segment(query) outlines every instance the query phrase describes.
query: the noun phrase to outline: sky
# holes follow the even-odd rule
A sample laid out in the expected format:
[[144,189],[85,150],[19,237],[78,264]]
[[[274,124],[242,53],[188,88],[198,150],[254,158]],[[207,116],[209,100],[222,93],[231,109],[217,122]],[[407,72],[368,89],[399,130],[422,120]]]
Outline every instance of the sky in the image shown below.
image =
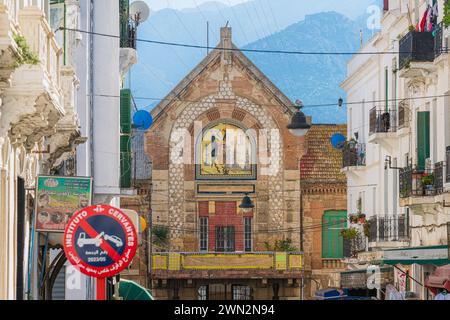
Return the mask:
[[[211,0],[145,0],[149,5],[150,9],[153,11],[157,11],[166,8],[182,9],[187,8],[195,8],[196,6],[206,2],[211,2]],[[249,1],[247,0],[215,0],[216,2],[220,2],[226,5],[233,5]]]

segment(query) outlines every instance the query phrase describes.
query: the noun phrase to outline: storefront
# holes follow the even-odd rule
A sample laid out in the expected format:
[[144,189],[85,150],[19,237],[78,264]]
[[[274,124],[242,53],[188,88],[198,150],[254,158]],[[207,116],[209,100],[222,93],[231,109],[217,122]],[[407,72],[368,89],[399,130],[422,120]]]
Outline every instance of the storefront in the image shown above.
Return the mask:
[[341,272],[341,288],[346,289],[349,296],[371,297],[384,300],[384,294],[386,286],[393,283],[394,273],[394,268],[389,266],[390,267],[369,266],[369,267],[362,269]]
[[415,247],[398,249],[384,250],[383,263],[395,267],[394,276],[394,287],[401,293],[414,299],[427,300],[433,300],[435,296],[448,286],[450,290],[450,271],[447,271],[450,263],[448,252],[448,246],[432,246],[428,247]]

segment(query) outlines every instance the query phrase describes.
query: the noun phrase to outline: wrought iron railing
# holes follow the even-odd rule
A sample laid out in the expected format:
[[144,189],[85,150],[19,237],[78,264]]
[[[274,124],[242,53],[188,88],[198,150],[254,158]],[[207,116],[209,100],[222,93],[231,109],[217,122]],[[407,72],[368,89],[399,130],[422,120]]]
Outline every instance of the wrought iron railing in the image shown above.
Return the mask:
[[432,32],[423,32],[411,31],[401,39],[399,43],[399,64],[400,70],[408,66],[410,62],[433,62],[435,57],[434,49],[435,47],[435,40],[433,36]]
[[356,253],[362,252],[366,250],[366,238],[361,232],[359,235],[352,239],[344,239],[343,248],[344,253],[344,257],[349,258],[354,257],[358,254]]
[[397,114],[396,110],[391,110],[383,108],[376,108],[376,107],[370,110],[369,119],[369,134],[380,133],[396,132],[397,128]]
[[436,58],[442,54],[444,53],[448,53],[448,42],[445,36],[444,37],[444,32],[446,29],[442,21],[437,27],[435,31],[434,30],[435,38],[435,44],[434,49]]
[[361,166],[365,166],[366,164],[366,145],[362,143],[357,143],[347,142],[343,149],[343,168],[350,167]]
[[435,164],[433,169],[421,169],[408,167],[400,169],[399,180],[400,198],[407,198],[413,196],[434,196],[443,192],[444,174],[444,169],[445,165],[444,162],[439,162]]
[[378,215],[370,218],[369,221],[369,242],[399,241],[409,240],[409,223],[406,215],[379,216]]

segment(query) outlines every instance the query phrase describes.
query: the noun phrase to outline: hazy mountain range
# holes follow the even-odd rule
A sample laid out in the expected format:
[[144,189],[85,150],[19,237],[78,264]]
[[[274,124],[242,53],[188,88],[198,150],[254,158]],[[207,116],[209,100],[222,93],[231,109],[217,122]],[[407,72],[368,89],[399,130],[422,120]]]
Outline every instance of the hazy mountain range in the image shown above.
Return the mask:
[[[210,21],[209,38],[211,47],[218,43],[219,28],[228,22],[233,29],[233,41],[239,47],[270,50],[279,49],[291,51],[323,51],[327,52],[356,51],[360,44],[360,28],[366,39],[371,33],[366,28],[366,8],[376,0],[347,0],[343,1],[329,0],[302,1],[284,0],[257,0],[230,7],[218,2],[205,3],[197,8],[179,10],[165,9],[152,13],[149,20],[140,26],[138,38],[201,45],[207,44],[206,21]],[[334,55],[289,55],[252,53],[246,55],[292,100],[301,99],[307,104],[337,103],[338,98],[344,95],[338,84],[345,78],[346,62],[350,57]],[[138,47],[139,63],[133,67],[128,81],[139,108],[150,109],[158,103],[158,98],[162,98],[206,56],[206,49],[185,48],[145,43],[139,42]],[[312,116],[315,123],[345,123],[345,109],[331,108],[310,108],[303,111]]]

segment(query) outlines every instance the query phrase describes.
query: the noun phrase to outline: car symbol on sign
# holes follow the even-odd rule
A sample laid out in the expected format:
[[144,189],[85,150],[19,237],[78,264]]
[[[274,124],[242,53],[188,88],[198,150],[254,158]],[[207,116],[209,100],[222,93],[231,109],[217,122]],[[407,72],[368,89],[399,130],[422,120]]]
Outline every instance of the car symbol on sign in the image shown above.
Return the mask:
[[86,238],[86,234],[83,232],[81,232],[77,240],[77,246],[81,248],[85,245],[94,245],[98,247],[102,244],[103,240],[102,237],[106,240],[110,241],[115,244],[116,247],[121,247],[123,246],[123,242],[119,237],[112,235],[113,236],[108,235],[103,232],[99,233],[95,238]]

